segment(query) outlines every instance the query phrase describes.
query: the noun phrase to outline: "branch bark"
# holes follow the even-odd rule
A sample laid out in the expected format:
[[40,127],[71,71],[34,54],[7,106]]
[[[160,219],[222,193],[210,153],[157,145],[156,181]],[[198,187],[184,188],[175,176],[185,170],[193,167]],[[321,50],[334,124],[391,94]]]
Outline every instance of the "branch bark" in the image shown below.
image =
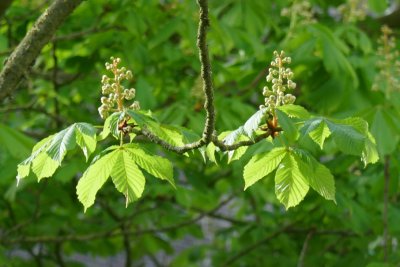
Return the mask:
[[39,54],[42,49],[51,39],[56,31],[64,21],[83,0],[55,0],[45,12],[41,15],[27,34],[10,56],[7,61],[0,75],[0,100],[5,98],[16,88],[24,73]]
[[202,140],[207,144],[211,142],[212,137],[215,127],[215,121],[214,100],[211,65],[209,57],[209,53],[207,43],[207,31],[209,27],[208,6],[208,0],[197,0],[200,10],[200,19],[199,23],[197,41],[197,45],[199,49],[199,57],[201,64],[201,75],[203,82],[203,89],[205,97],[205,102],[204,107],[206,111],[206,120],[203,132],[203,136]]

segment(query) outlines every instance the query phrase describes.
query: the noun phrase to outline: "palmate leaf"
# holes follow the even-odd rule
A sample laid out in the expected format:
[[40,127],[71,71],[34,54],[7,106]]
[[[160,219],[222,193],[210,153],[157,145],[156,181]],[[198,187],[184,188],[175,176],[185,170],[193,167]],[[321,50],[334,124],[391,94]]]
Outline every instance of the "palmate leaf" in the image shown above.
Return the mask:
[[[228,156],[228,164],[229,164],[233,161],[238,160],[244,155],[248,148],[248,146],[242,146],[236,149],[232,150],[226,152]],[[249,140],[248,137],[241,135],[238,139],[237,141],[245,141]]]
[[173,177],[173,169],[172,165],[168,160],[156,155],[152,155],[141,148],[137,145],[133,144],[128,144],[123,146],[131,156],[137,165],[149,173],[156,177],[161,179],[166,180],[175,188],[175,183]]
[[[51,135],[47,137],[38,142],[33,148],[32,150],[32,154],[26,159],[20,163],[18,164],[17,171],[17,184],[19,184],[20,179],[24,178],[28,176],[30,172],[32,161],[47,148],[54,136],[55,135]],[[43,178],[42,176],[38,179]]]
[[243,126],[242,126],[237,129],[231,132],[224,137],[223,141],[226,145],[230,145],[234,144],[237,140],[244,132]]
[[320,163],[312,156],[307,152],[296,148],[295,152],[294,157],[301,171],[311,187],[319,194],[323,197],[328,200],[333,200],[336,204],[335,195],[335,183],[334,178],[329,169]]
[[313,170],[314,174],[306,177],[308,181],[310,186],[323,197],[328,200],[333,200],[336,204],[335,195],[335,185],[334,178],[329,169],[315,160],[313,162]]
[[323,147],[325,140],[329,137],[331,133],[324,119],[322,118],[315,118],[310,120],[306,121],[301,131],[304,135],[309,135],[311,139],[323,149]]
[[339,150],[347,154],[360,156],[365,165],[377,162],[378,159],[378,155],[374,138],[368,130],[368,123],[363,119],[354,117],[341,120],[330,120],[318,117],[306,121],[301,130],[302,134],[310,136],[310,138],[322,148],[326,139],[331,136]]
[[[237,129],[231,132],[224,132],[219,135],[218,138],[223,140],[224,145],[232,145],[236,143],[236,141],[245,141],[250,139],[244,135],[243,136],[244,131],[242,126]],[[224,153],[228,155],[228,164],[229,164],[233,161],[240,159],[244,154],[247,150],[248,148],[247,146],[243,146],[236,149],[227,151]]]
[[354,155],[361,155],[364,148],[365,142],[367,137],[363,135],[363,134],[359,132],[353,127],[349,125],[330,122],[332,121],[327,121],[327,125],[332,134],[332,138],[339,149],[343,152],[347,154]]
[[96,148],[96,130],[92,125],[85,123],[78,123],[80,124],[76,124],[75,130],[76,138],[76,142],[78,145],[82,150],[85,156],[87,161]]
[[328,138],[331,134],[331,133],[325,122],[326,121],[321,121],[321,123],[313,130],[309,132],[309,135],[311,138],[313,140],[319,145],[321,149],[323,149],[323,145],[327,137]]
[[43,178],[52,176],[55,171],[59,166],[59,163],[53,159],[46,153],[40,153],[32,162],[32,169],[33,173],[37,176],[39,181]]
[[121,149],[117,151],[116,162],[111,172],[111,176],[117,190],[125,195],[126,201],[126,208],[128,204],[140,198],[143,192],[145,185],[145,178],[141,170],[137,166],[134,161],[131,154],[126,150]]
[[117,159],[117,149],[112,152],[104,155],[93,163],[89,167],[84,173],[82,177],[79,181],[77,187],[77,194],[79,201],[84,205],[85,211],[94,204],[95,198],[98,191],[103,185],[107,180],[110,175],[113,168]]
[[286,209],[297,205],[303,200],[309,189],[308,182],[301,171],[297,162],[293,155],[291,153],[287,153],[280,163],[277,169],[275,177],[275,192],[278,199],[284,205]]
[[392,153],[396,149],[399,139],[395,125],[390,115],[390,113],[383,109],[377,109],[374,116],[371,126],[371,132],[375,137],[378,149],[380,155],[387,155]]
[[60,164],[68,150],[71,150],[75,148],[76,144],[75,124],[71,126],[54,135],[54,137],[49,145],[46,149],[46,153],[54,160],[58,162]]
[[138,126],[151,132],[161,139],[167,142],[172,145],[178,146],[182,146],[187,138],[183,133],[190,135],[190,130],[172,126],[160,124],[158,121],[148,114],[144,113],[140,111],[130,110],[125,111],[135,122]]
[[284,147],[277,147],[268,152],[263,153],[255,155],[251,159],[244,168],[244,177],[245,185],[244,190],[245,190],[259,180],[263,178],[273,171],[277,168],[281,161],[285,156],[288,150]]
[[303,107],[299,105],[289,104],[288,104],[281,106],[277,107],[277,110],[279,110],[283,112],[289,116],[290,117],[300,118],[305,119],[309,118],[310,116],[309,112]]
[[113,137],[117,139],[120,137],[119,124],[124,118],[126,113],[122,112],[115,112],[108,116],[104,122],[103,129],[102,131],[97,138],[99,141],[104,139],[111,133]]
[[249,138],[253,138],[254,132],[257,130],[265,115],[267,110],[266,109],[263,109],[259,110],[248,119],[243,126],[243,131]]
[[33,148],[31,156],[29,157],[18,165],[18,171],[17,180],[21,179],[29,175],[29,171],[31,166],[39,180],[43,178],[52,176],[57,168],[59,167],[67,152],[75,148],[77,143],[80,146],[87,160],[96,147],[96,130],[92,125],[85,123],[76,123],[67,128],[38,142]]
[[283,112],[277,109],[276,112],[279,124],[282,128],[283,129],[283,133],[288,142],[294,142],[299,137],[299,133],[297,128],[291,118]]
[[371,133],[368,132],[368,134],[366,142],[365,147],[362,154],[362,160],[365,166],[370,163],[376,163],[379,159],[378,150],[377,152],[375,140]]
[[126,205],[135,200],[141,197],[145,186],[145,178],[138,166],[156,177],[169,181],[174,188],[173,171],[171,163],[167,160],[155,155],[150,155],[138,146],[133,144],[126,144],[122,146],[113,146],[106,149],[94,158],[92,162],[79,181],[77,187],[77,193],[79,201],[83,204],[85,210],[94,204],[96,194],[107,180],[111,176],[117,190],[125,195],[126,199]]

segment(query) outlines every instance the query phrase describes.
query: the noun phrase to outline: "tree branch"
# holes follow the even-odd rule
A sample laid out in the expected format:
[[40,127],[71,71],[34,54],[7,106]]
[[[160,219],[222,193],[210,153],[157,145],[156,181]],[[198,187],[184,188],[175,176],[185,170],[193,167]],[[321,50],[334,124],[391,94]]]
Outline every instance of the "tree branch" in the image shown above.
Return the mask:
[[202,138],[206,144],[211,142],[212,137],[215,127],[214,97],[213,93],[212,74],[207,43],[207,31],[209,26],[208,7],[208,0],[197,0],[200,10],[200,18],[198,30],[197,41],[197,45],[199,49],[199,56],[201,64],[201,75],[203,82],[203,89],[205,97],[205,102],[204,107],[206,111],[206,120],[203,132],[203,136]]
[[7,61],[0,75],[0,100],[1,100],[8,96],[17,86],[25,71],[39,54],[41,50],[51,39],[53,35],[63,22],[83,0],[55,0],[45,12],[40,16],[31,29],[10,56]]
[[230,258],[221,265],[224,266],[231,266],[235,261],[251,252],[256,248],[261,245],[267,242],[276,237],[282,233],[283,233],[293,225],[295,223],[293,223],[275,231],[263,238],[258,241],[257,242],[246,247],[238,253]]
[[69,235],[49,236],[24,236],[20,238],[12,239],[7,240],[6,238],[0,239],[0,244],[9,244],[32,243],[57,243],[71,241],[87,241],[112,237],[123,236],[123,235],[136,236],[147,234],[151,234],[170,231],[174,230],[191,225],[197,222],[201,219],[209,214],[213,214],[214,213],[229,202],[235,197],[232,195],[219,203],[217,206],[212,209],[199,214],[195,217],[186,221],[172,225],[156,228],[152,228],[134,231],[130,230],[120,231],[121,225],[120,223],[115,227],[107,231],[94,233],[83,235],[77,235],[73,234]]
[[308,247],[309,241],[310,241],[312,237],[315,232],[315,229],[311,229],[308,233],[304,241],[303,245],[299,258],[298,262],[297,267],[302,267],[304,266],[304,262]]

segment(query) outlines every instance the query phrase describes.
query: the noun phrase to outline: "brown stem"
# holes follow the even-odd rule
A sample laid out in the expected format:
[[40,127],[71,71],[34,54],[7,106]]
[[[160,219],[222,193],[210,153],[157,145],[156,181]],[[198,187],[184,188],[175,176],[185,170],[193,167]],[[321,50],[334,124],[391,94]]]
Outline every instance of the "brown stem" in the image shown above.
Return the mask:
[[203,139],[206,145],[211,142],[212,137],[215,127],[214,95],[213,93],[212,74],[211,65],[210,61],[208,48],[207,43],[207,31],[210,25],[209,21],[208,12],[208,0],[198,0],[197,2],[200,9],[200,18],[198,30],[197,40],[197,44],[199,51],[199,57],[201,64],[201,75],[203,82],[203,89],[205,96],[205,102],[204,107],[206,111],[206,120],[203,132]]

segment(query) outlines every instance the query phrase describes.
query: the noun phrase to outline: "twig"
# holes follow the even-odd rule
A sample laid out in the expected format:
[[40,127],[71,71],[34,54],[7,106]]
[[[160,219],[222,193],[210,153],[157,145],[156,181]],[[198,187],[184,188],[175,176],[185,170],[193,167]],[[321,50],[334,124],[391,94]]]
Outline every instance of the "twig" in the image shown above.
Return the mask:
[[[81,31],[75,32],[70,33],[65,35],[56,36],[52,38],[52,41],[67,41],[76,39],[84,37],[87,35],[95,33],[104,32],[111,30],[124,30],[124,28],[119,26],[110,26],[102,28],[99,28],[96,24],[96,26]],[[99,23],[99,21],[96,21],[96,23]]]
[[303,245],[299,258],[298,262],[297,267],[302,267],[304,266],[304,262],[308,247],[309,242],[314,234],[315,233],[315,229],[311,229],[308,233],[304,241]]
[[87,241],[105,238],[109,237],[113,237],[120,236],[125,234],[131,236],[133,235],[136,236],[147,234],[151,234],[170,231],[185,227],[197,222],[204,217],[215,212],[234,198],[234,196],[232,195],[220,203],[214,208],[186,221],[176,224],[168,226],[158,228],[154,228],[132,231],[127,231],[123,232],[120,230],[121,224],[119,224],[115,227],[107,231],[83,235],[76,235],[52,236],[45,236],[33,237],[27,236],[15,239],[8,240],[4,239],[0,240],[0,244],[8,244],[31,243],[55,243],[71,241]]
[[124,250],[125,250],[125,265],[126,267],[130,267],[132,265],[131,252],[130,254],[131,246],[131,245],[129,237],[130,236],[125,233],[129,232],[129,227],[127,221],[120,217],[107,203],[108,202],[100,201],[100,204],[106,211],[114,221],[118,222],[122,221],[120,227],[122,234]]
[[0,100],[1,100],[8,96],[17,86],[23,74],[39,54],[44,45],[50,41],[54,33],[68,16],[83,0],[55,0],[50,6],[38,19],[33,26],[8,59],[0,75]]
[[204,106],[206,111],[206,120],[204,129],[203,134],[203,141],[207,144],[211,141],[215,126],[214,98],[213,92],[212,75],[211,66],[207,44],[207,31],[209,26],[208,9],[208,0],[197,0],[200,10],[200,18],[198,30],[197,41],[197,45],[199,49],[199,56],[201,64],[201,75],[203,82],[203,89],[205,97],[205,102]]
[[231,266],[235,261],[251,252],[252,251],[259,246],[262,245],[267,242],[284,232],[291,227],[294,223],[292,223],[272,233],[261,239],[255,243],[249,246],[248,246],[232,257],[230,258],[221,265],[224,266]]
[[29,105],[25,106],[19,106],[0,109],[0,113],[5,113],[14,111],[31,112],[41,113],[49,117],[55,121],[60,122],[58,123],[68,122],[68,120],[58,115],[50,113],[46,109],[37,107],[33,107],[32,105]]
[[[133,128],[132,131],[137,135],[136,138],[143,136],[148,140],[153,143],[157,144],[166,149],[177,153],[182,154],[191,150],[196,149],[206,144],[200,140],[196,142],[184,145],[185,146],[175,146],[166,141],[165,141],[147,129],[138,130]],[[223,151],[227,151],[234,150],[241,147],[246,146],[250,146],[255,144],[261,141],[270,136],[270,131],[262,134],[255,136],[253,140],[247,140],[238,142],[231,145],[227,145],[221,140],[219,140],[215,134],[212,137],[212,142],[219,148]]]
[[66,267],[66,265],[64,261],[62,251],[63,251],[62,249],[62,245],[64,245],[60,242],[61,243],[56,243],[55,246],[55,253],[56,261],[59,267]]

